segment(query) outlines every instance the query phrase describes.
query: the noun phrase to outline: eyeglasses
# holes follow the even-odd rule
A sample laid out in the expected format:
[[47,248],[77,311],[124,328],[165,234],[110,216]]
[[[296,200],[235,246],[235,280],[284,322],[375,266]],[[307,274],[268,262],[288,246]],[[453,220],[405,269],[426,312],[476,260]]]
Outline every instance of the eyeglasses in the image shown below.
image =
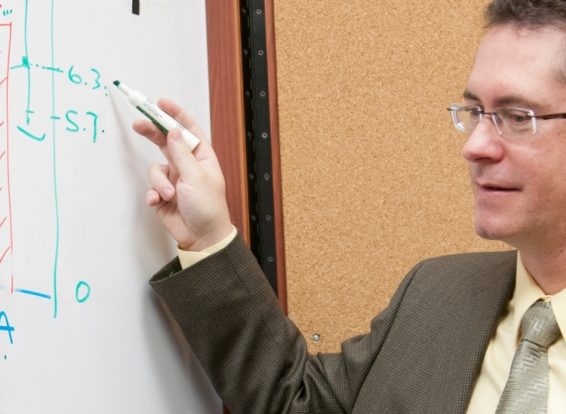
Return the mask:
[[560,119],[566,119],[566,113],[559,113],[543,115],[536,115],[533,110],[520,108],[506,107],[495,108],[492,112],[486,112],[481,106],[473,105],[465,105],[451,104],[447,109],[450,113],[454,126],[459,132],[469,134],[473,133],[478,124],[482,121],[485,116],[490,116],[498,135],[511,138],[533,135],[537,133],[537,120]]

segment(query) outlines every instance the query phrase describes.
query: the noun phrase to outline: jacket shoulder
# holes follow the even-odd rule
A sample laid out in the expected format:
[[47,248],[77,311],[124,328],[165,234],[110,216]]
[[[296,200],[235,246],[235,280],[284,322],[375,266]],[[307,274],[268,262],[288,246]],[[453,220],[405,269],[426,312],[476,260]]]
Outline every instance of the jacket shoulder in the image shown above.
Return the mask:
[[423,260],[420,264],[421,267],[443,267],[469,269],[471,265],[476,269],[492,268],[504,264],[515,263],[517,259],[517,251],[513,250],[509,250],[507,251],[484,252],[460,253],[436,257]]
[[417,265],[414,270],[414,282],[449,291],[455,294],[459,291],[476,292],[499,285],[507,285],[513,281],[516,273],[517,251],[511,251],[467,253],[448,255],[424,260]]

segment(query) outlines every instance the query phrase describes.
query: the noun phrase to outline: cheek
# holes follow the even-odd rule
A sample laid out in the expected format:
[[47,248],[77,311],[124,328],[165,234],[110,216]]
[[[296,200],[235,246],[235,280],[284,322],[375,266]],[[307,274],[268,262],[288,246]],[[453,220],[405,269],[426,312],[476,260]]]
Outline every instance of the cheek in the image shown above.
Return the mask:
[[566,175],[556,175],[552,177],[548,177],[548,184],[542,189],[543,195],[545,202],[560,205],[566,212]]
[[536,194],[538,199],[542,202],[541,208],[545,207],[558,209],[563,208],[566,212],[566,154],[562,154],[561,151],[555,151],[550,157],[540,157],[534,168],[531,170],[526,182],[530,190]]

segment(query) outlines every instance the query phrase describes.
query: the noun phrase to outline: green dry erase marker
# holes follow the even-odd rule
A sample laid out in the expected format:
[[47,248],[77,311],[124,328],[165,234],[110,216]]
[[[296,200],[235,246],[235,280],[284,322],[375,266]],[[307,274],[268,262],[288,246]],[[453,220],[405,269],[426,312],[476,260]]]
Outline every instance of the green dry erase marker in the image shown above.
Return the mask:
[[167,134],[170,130],[175,128],[180,130],[183,138],[192,151],[201,141],[187,129],[179,123],[173,118],[147,99],[144,95],[137,91],[131,89],[122,82],[116,80],[113,82],[128,98],[129,102],[139,110],[143,114],[163,132]]

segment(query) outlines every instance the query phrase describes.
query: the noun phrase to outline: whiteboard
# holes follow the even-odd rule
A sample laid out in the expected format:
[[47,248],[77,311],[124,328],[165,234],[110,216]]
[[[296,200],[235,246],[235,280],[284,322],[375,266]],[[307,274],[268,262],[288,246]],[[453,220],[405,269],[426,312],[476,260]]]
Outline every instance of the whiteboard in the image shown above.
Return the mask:
[[144,205],[148,166],[163,159],[157,148],[131,131],[131,123],[141,116],[111,84],[117,78],[154,100],[170,96],[193,114],[210,137],[210,128],[205,7],[204,0],[140,0],[140,15],[132,14],[132,0],[0,0],[0,414],[73,413],[222,413],[221,403],[186,345],[172,334],[168,320],[147,283],[150,276],[175,255],[174,245],[163,231],[153,211]]

